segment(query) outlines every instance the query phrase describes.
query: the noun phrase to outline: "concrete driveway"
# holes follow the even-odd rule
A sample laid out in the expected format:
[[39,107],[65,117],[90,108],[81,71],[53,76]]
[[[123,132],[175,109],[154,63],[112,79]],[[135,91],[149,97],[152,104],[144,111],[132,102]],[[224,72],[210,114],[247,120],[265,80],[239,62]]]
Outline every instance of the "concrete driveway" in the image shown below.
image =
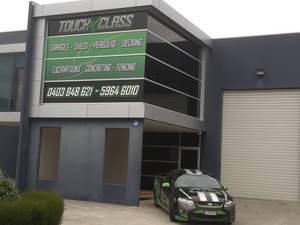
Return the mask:
[[[153,200],[142,200],[139,207],[132,207],[117,205],[69,200],[65,200],[65,210],[64,214],[63,225],[142,225],[151,225],[156,224],[165,225],[169,224],[189,225],[189,223],[172,223],[169,219],[168,214],[159,208],[155,208],[153,204]],[[235,199],[237,206],[237,217],[235,225],[295,225],[300,223],[300,204],[266,201],[243,199]]]

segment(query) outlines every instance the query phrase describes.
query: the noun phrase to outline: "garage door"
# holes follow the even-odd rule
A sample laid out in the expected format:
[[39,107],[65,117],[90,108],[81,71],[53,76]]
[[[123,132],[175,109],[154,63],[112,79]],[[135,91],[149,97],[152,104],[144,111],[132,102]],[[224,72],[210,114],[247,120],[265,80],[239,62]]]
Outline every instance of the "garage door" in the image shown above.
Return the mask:
[[284,200],[298,202],[300,201],[300,115],[300,90],[264,90],[256,91],[225,91],[223,98],[222,146],[221,177],[222,183],[228,185],[230,193],[234,196],[270,200]]

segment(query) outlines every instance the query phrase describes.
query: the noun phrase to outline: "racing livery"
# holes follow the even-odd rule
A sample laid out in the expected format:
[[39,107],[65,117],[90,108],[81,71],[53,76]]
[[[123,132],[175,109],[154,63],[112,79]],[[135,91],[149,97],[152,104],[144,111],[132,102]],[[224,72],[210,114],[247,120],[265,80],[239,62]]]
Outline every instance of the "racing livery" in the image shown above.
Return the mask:
[[162,208],[168,212],[171,221],[179,221],[218,222],[228,224],[232,224],[235,219],[235,204],[231,196],[226,192],[227,188],[221,185],[213,175],[203,171],[191,169],[178,169],[170,171],[168,174],[160,174],[155,177],[154,184],[154,205]]

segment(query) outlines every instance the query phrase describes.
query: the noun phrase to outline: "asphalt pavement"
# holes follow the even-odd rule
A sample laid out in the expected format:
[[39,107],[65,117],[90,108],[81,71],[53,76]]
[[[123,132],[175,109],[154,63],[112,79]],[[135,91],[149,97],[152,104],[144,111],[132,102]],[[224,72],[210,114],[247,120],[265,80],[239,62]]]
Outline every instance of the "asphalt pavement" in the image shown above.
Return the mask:
[[[65,200],[65,209],[63,221],[62,225],[151,225],[155,224],[166,225],[176,224],[181,225],[191,225],[191,223],[173,223],[170,221],[167,213],[161,209],[154,207],[153,200],[140,200],[140,206],[134,206],[134,207],[110,204],[80,201],[70,200]],[[300,203],[279,202],[245,199],[236,199],[236,220],[234,225],[300,225]]]

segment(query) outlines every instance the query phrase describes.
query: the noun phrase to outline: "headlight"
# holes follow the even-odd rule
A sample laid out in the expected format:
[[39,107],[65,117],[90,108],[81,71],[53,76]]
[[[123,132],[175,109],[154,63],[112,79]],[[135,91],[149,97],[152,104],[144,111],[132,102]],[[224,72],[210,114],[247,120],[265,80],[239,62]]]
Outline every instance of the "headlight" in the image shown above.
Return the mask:
[[189,206],[190,207],[195,207],[195,205],[193,201],[192,200],[188,200],[183,198],[178,198],[178,201],[185,205]]
[[225,208],[233,206],[234,202],[233,204],[233,201],[226,201],[224,205]]

